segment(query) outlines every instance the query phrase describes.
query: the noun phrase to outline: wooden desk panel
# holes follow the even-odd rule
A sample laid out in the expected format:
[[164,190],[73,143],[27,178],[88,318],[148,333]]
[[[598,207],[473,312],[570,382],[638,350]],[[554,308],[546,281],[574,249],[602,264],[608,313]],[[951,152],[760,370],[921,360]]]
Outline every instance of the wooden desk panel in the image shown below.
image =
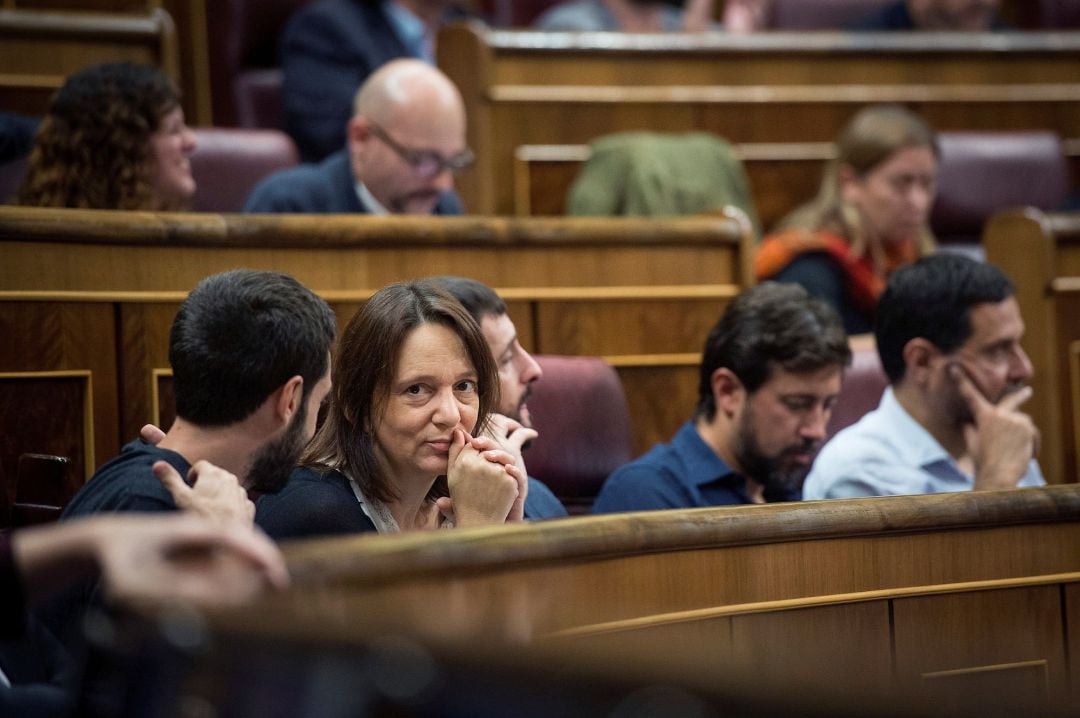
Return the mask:
[[[893,601],[896,644],[896,667],[898,680],[908,691],[925,693],[945,702],[960,687],[965,691],[978,691],[1004,706],[1044,706],[1063,703],[1068,693],[1064,621],[1061,609],[1061,588],[1056,585],[907,598]],[[961,710],[963,706],[950,703],[950,707]]]
[[1076,364],[1070,351],[1071,344],[1080,339],[1080,215],[1044,213],[1033,209],[1000,213],[987,223],[982,237],[988,260],[1003,268],[1017,286],[1017,297],[1026,326],[1026,333],[1022,343],[1032,362],[1034,396],[1024,407],[1041,430],[1042,438],[1039,462],[1049,482],[1074,482],[1078,480],[1078,445],[1076,412],[1080,410],[1080,365]]
[[200,278],[238,266],[289,272],[331,302],[342,328],[371,293],[388,282],[433,275],[456,274],[474,277],[496,288],[507,303],[524,345],[535,353],[604,356],[622,373],[633,414],[634,445],[640,453],[657,441],[666,441],[691,413],[696,395],[696,354],[726,303],[746,284],[749,240],[740,221],[732,218],[669,220],[441,218],[397,218],[128,213],[3,207],[0,216],[0,309],[30,306],[47,313],[60,302],[99,313],[117,343],[110,345],[112,380],[94,391],[110,391],[112,399],[95,403],[96,411],[108,413],[110,432],[97,454],[103,462],[153,418],[155,373],[168,368],[168,332],[177,306]]
[[23,453],[50,453],[71,458],[74,485],[81,485],[97,465],[116,455],[120,445],[118,414],[117,341],[112,305],[71,302],[44,303],[16,301],[0,303],[0,336],[5,337],[0,355],[0,403],[5,403],[0,430],[0,457],[5,475],[15,477],[18,457]]
[[334,641],[338,646],[388,631],[446,644],[501,646],[510,654],[527,645],[555,656],[587,655],[597,660],[658,660],[675,671],[707,681],[749,680],[756,689],[770,679],[791,692],[837,685],[850,697],[899,700],[925,696],[928,705],[1049,710],[1065,701],[1065,624],[1075,612],[1073,597],[1080,572],[1080,486],[639,513],[570,519],[512,527],[302,541],[285,546],[295,583],[291,592],[215,620],[216,627],[275,640]]
[[53,92],[62,85],[67,76],[91,64],[103,62],[128,61],[156,65],[175,81],[181,78],[175,28],[168,13],[159,7],[141,12],[118,13],[0,9],[0,107],[33,115],[43,115]]
[[471,212],[509,214],[514,212],[514,151],[525,145],[583,145],[601,135],[627,130],[680,131],[706,130],[737,144],[830,142],[859,107],[874,102],[901,102],[922,113],[938,130],[1051,128],[1067,139],[1080,138],[1080,39],[1069,34],[1037,33],[987,35],[776,33],[739,37],[721,33],[690,36],[539,33],[485,30],[478,27],[457,26],[444,29],[439,40],[440,65],[463,91],[469,117],[469,140],[478,157],[475,167],[460,178],[459,189]]

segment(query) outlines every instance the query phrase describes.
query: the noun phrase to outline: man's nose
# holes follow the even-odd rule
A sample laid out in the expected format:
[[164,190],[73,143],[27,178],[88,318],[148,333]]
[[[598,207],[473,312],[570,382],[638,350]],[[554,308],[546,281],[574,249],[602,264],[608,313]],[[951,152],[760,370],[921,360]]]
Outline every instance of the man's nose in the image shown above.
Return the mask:
[[453,190],[454,186],[454,175],[448,168],[443,168],[431,179],[431,184],[432,188],[440,192],[447,192]]
[[543,376],[543,371],[536,359],[530,354],[522,349],[522,364],[521,379],[522,383],[527,384],[538,380]]
[[831,410],[823,405],[814,408],[806,418],[800,428],[800,434],[801,438],[812,440],[816,442],[821,442],[825,440],[827,433],[827,426],[831,414]]
[[1010,381],[1014,382],[1023,381],[1029,381],[1033,375],[1033,366],[1028,356],[1021,346],[1017,345],[1015,352],[1010,365]]

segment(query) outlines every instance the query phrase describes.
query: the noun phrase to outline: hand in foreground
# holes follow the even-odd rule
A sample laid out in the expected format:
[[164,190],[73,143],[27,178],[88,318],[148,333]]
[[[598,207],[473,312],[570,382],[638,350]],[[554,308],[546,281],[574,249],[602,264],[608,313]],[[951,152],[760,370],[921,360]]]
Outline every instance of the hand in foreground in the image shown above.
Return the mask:
[[1038,453],[1039,433],[1030,417],[1019,411],[1019,406],[1032,396],[1032,390],[1030,386],[1007,394],[995,404],[989,401],[974,384],[965,369],[955,362],[948,366],[949,377],[954,381],[961,396],[967,403],[974,421],[964,427],[964,436],[968,452],[974,462],[975,474],[975,489],[995,489],[1014,488],[1026,472],[1030,461]]
[[[683,31],[688,33],[693,32],[703,32],[707,30],[712,23],[714,0],[688,0],[685,4],[683,11]],[[728,0],[729,3],[733,0]]]
[[251,526],[254,518],[255,508],[235,475],[204,460],[194,463],[187,476],[189,483],[184,480],[172,466],[164,461],[155,462],[152,468],[155,475],[172,496],[178,508],[188,511],[223,525],[236,524]]
[[747,34],[765,29],[767,19],[771,4],[771,0],[726,0],[723,12],[723,25],[726,32],[737,34]]
[[486,525],[505,522],[519,493],[519,487],[526,479],[510,454],[500,449],[492,448],[480,449],[474,444],[478,442],[481,447],[494,440],[483,437],[474,440],[465,431],[455,429],[449,450],[447,479],[453,511],[458,526]]
[[117,603],[128,604],[182,601],[204,606],[238,605],[249,601],[268,587],[279,589],[288,586],[288,574],[282,556],[274,544],[260,531],[249,526],[222,526],[195,516],[154,517],[130,524],[109,527],[109,536],[101,541],[98,557],[106,597]]
[[241,525],[222,526],[193,515],[127,515],[99,516],[15,531],[12,541],[13,554],[31,599],[39,600],[95,571],[100,573],[106,596],[115,603],[130,604],[178,600],[203,605],[235,605],[249,600],[268,587],[282,588],[288,585],[288,574],[280,551],[258,530]]
[[499,448],[514,458],[515,465],[519,470],[522,478],[519,485],[519,493],[507,519],[509,521],[524,521],[524,504],[528,492],[527,470],[523,456],[522,447],[529,441],[536,439],[539,435],[537,431],[501,414],[492,414],[483,437],[489,438],[495,443],[495,447],[477,446],[477,439],[472,440],[477,449]]

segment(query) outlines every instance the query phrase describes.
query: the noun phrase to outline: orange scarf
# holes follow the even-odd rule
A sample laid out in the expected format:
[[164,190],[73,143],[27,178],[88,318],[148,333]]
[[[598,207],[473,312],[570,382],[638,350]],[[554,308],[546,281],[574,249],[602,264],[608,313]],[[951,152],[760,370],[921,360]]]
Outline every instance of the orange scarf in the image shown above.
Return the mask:
[[874,272],[873,261],[869,253],[859,257],[853,256],[850,246],[844,238],[826,231],[810,232],[798,229],[792,229],[765,238],[755,254],[753,265],[755,278],[760,281],[773,277],[802,255],[815,252],[825,252],[841,268],[847,279],[847,294],[859,309],[871,315],[885,286],[885,280],[896,268],[914,261],[920,255],[917,241],[911,240],[885,246],[886,264],[884,277]]

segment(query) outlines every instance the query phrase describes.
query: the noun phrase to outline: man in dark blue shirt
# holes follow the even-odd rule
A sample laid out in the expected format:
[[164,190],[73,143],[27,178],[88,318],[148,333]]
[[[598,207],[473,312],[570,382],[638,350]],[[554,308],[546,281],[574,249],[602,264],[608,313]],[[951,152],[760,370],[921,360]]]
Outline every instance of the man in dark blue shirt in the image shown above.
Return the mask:
[[[533,429],[527,403],[533,383],[541,378],[542,370],[538,363],[520,344],[514,324],[510,318],[505,303],[493,289],[478,281],[462,277],[445,276],[434,279],[460,302],[479,325],[495,359],[500,379],[500,403],[497,414],[491,416],[489,433],[505,450],[518,457],[520,467],[525,470],[522,452],[524,444],[538,435]],[[532,520],[563,517],[569,514],[558,499],[544,483],[530,476],[524,507],[525,518]]]
[[303,165],[278,172],[258,183],[245,203],[244,212],[307,213],[426,214],[462,214],[461,202],[454,191],[454,174],[468,166],[474,157],[466,145],[466,120],[463,99],[452,81],[436,68],[416,59],[398,59],[385,64],[367,80],[356,95],[353,117],[347,123],[345,145],[318,164]]
[[592,508],[595,513],[787,501],[801,499],[801,485],[826,434],[826,426],[841,385],[843,369],[851,358],[846,332],[834,310],[796,285],[767,282],[742,292],[729,306],[706,340],[700,372],[699,400],[695,416],[681,428],[670,443],[655,446],[643,456],[614,472],[606,481]]
[[[238,517],[250,522],[253,509],[237,481],[254,491],[275,491],[283,484],[305,443],[313,436],[318,408],[330,388],[329,351],[336,333],[336,322],[330,306],[294,279],[279,273],[236,270],[203,279],[181,306],[170,330],[169,349],[176,399],[176,420],[154,447],[138,439],[126,445],[120,455],[101,467],[65,508],[61,520],[105,512],[173,511],[179,508],[199,508],[202,496],[208,504],[247,506],[247,515]],[[227,491],[237,495],[239,501],[228,501]],[[183,485],[184,475],[196,486]]]
[[851,29],[861,31],[956,31],[979,32],[1008,29],[996,12],[1001,0],[897,0],[874,11],[853,24]]

